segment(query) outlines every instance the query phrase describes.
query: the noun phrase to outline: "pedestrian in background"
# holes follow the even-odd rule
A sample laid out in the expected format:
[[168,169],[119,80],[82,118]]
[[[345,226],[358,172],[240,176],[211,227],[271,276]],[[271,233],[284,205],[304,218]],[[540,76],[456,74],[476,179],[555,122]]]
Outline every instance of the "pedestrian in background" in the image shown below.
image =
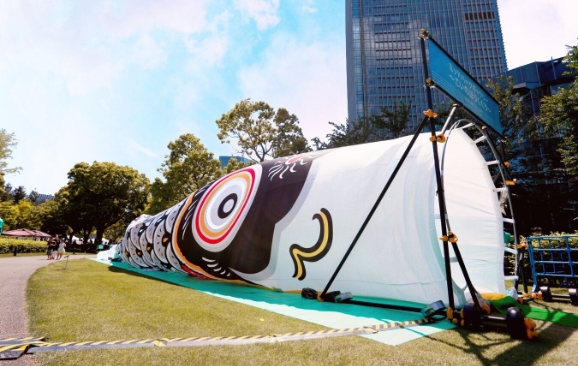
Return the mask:
[[66,245],[65,241],[62,237],[60,240],[60,243],[58,244],[57,255],[57,260],[60,260],[65,252],[65,249]]
[[52,236],[47,242],[47,253],[46,251],[47,256],[47,260],[50,260],[51,258],[51,241],[53,240]]
[[47,252],[48,260],[54,259],[58,246],[56,242],[54,237],[51,237],[47,244]]

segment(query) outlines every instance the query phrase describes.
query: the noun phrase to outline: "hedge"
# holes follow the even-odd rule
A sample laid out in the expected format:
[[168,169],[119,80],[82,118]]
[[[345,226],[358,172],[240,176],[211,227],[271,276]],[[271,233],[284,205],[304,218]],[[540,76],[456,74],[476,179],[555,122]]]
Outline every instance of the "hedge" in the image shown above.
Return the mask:
[[18,253],[29,253],[46,252],[47,248],[47,241],[38,241],[22,239],[17,239],[7,238],[3,237],[5,238],[0,238],[0,254],[10,253],[14,253],[14,248],[16,245]]

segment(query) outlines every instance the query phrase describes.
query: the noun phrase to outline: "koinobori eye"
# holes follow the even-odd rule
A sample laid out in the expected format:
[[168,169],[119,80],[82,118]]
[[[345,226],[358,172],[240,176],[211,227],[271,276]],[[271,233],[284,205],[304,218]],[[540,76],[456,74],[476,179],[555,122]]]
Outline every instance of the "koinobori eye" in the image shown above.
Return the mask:
[[226,248],[235,236],[251,205],[259,184],[261,173],[261,165],[255,165],[230,174],[218,180],[207,190],[196,209],[194,217],[193,233],[195,239],[203,249],[213,252],[219,252]]

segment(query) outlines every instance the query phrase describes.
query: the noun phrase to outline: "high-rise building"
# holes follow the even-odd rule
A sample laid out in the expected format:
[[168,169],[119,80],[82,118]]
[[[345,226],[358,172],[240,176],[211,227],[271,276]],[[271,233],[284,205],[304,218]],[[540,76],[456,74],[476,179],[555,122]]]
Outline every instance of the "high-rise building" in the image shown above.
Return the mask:
[[[534,115],[538,115],[540,110],[540,104],[543,97],[557,94],[560,89],[567,88],[575,79],[572,73],[572,69],[563,61],[564,57],[560,57],[547,61],[539,61],[527,64],[507,71],[506,75],[499,75],[505,77],[512,77],[514,82],[513,93],[518,95],[532,111]],[[495,78],[498,81],[499,76]]]
[[[439,44],[483,85],[493,76],[506,72],[507,68],[497,4],[497,0],[346,0],[346,30],[348,98],[348,117],[351,121],[380,113],[380,107],[392,108],[394,102],[412,103],[409,126],[412,130],[423,118],[422,111],[427,109],[419,35],[420,29],[426,29]],[[434,103],[450,102],[440,94],[433,92]]]

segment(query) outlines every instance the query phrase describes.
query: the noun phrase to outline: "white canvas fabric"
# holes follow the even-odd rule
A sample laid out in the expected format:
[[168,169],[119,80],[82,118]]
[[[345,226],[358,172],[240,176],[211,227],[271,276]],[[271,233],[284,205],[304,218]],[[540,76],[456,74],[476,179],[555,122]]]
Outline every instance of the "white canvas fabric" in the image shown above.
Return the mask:
[[[351,292],[355,295],[428,303],[438,300],[448,303],[436,186],[433,151],[428,133],[423,133],[418,139],[392,184],[330,289]],[[293,264],[281,259],[293,243],[314,244],[319,233],[318,222],[311,220],[311,213],[324,207],[333,213],[333,247],[324,259],[311,264],[307,263],[307,277],[298,285],[322,290],[348,248],[401,157],[411,138],[406,138],[336,149],[314,161],[312,170],[308,177],[309,191],[300,198],[301,203],[276,229],[279,233],[278,265],[272,275],[260,280],[259,275],[245,277],[268,287],[286,290],[296,288]],[[473,284],[479,292],[504,292],[502,226],[501,215],[493,183],[483,158],[472,140],[460,130],[453,132],[445,147],[444,178],[447,208],[451,229],[459,238],[458,244]],[[455,281],[454,290],[456,305],[464,304],[469,295],[462,290],[466,283],[456,262],[452,267],[452,277]],[[439,154],[442,155],[444,145],[439,144]]]
[[[175,206],[154,216],[144,218],[128,227],[120,253],[125,262],[137,267],[180,271],[204,278],[251,283],[286,291],[309,287],[320,291],[324,289],[351,244],[411,140],[411,136],[398,139],[315,152],[269,161],[239,170],[211,183]],[[349,291],[354,295],[416,302],[426,304],[440,300],[449,303],[440,227],[437,189],[432,145],[429,133],[420,134],[411,151],[329,290]],[[454,130],[445,144],[437,144],[443,163],[443,180],[450,228],[459,238],[458,244],[471,280],[478,291],[504,293],[503,260],[504,249],[502,219],[495,188],[484,160],[474,143],[462,130]],[[453,296],[457,306],[464,305],[469,296],[461,271],[450,248]]]

